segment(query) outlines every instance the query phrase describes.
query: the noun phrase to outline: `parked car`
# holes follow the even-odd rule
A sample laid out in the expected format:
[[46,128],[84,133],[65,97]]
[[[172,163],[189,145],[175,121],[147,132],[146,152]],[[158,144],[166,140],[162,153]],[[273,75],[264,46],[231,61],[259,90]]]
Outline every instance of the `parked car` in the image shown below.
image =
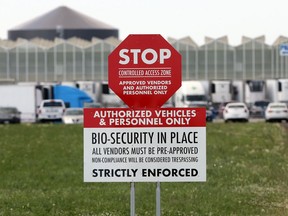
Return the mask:
[[214,117],[215,119],[215,114],[214,110],[212,106],[211,107],[206,105],[202,105],[202,104],[200,105],[193,105],[193,107],[199,107],[206,108],[206,122],[213,122]]
[[47,121],[54,122],[58,121],[62,122],[62,117],[65,111],[65,104],[63,100],[57,99],[48,99],[50,100],[45,100],[41,101],[41,103],[38,109],[38,121],[41,122],[49,122]]
[[271,101],[265,100],[261,100],[259,101],[255,101],[252,105],[250,109],[250,116],[257,117],[264,118],[265,114],[265,111],[267,107],[270,102]]
[[213,117],[213,112],[211,110],[207,109],[206,110],[206,122],[213,122],[214,116]]
[[67,108],[62,117],[62,122],[66,124],[82,124],[83,122],[84,115],[83,110],[82,108]]
[[248,108],[245,103],[239,102],[231,102],[226,105],[223,112],[223,117],[225,122],[232,121],[239,121],[248,122],[249,120],[249,112]]
[[223,118],[223,113],[225,108],[227,104],[233,102],[231,101],[229,102],[227,102],[219,104],[218,108],[217,109],[217,113],[219,118]]
[[288,122],[288,108],[286,104],[287,103],[280,103],[272,102],[274,103],[269,103],[269,104],[265,112],[265,118],[266,122],[277,121],[281,121],[283,120]]
[[20,123],[21,121],[21,112],[15,107],[0,107],[0,123]]

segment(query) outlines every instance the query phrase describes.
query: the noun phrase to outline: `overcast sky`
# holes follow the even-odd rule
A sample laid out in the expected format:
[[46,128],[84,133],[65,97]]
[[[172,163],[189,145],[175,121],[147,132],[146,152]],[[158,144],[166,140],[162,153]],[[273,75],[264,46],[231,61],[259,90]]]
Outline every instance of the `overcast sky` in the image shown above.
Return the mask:
[[123,40],[130,34],[160,34],[165,38],[171,37],[177,39],[189,36],[199,45],[204,44],[204,40],[206,36],[216,39],[226,35],[231,45],[239,45],[243,36],[253,38],[265,35],[267,44],[272,44],[280,36],[288,36],[288,0],[81,0],[1,0],[0,13],[0,39],[7,39],[7,34],[8,30],[34,18],[50,11],[60,6],[65,6],[119,29],[119,39]]

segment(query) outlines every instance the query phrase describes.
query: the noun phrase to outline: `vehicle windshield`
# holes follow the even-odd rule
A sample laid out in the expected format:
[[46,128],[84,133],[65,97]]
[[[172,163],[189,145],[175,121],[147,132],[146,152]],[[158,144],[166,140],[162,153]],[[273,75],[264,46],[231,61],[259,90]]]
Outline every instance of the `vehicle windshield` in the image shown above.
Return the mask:
[[256,101],[255,104],[255,106],[260,106],[261,107],[268,106],[269,102],[267,101]]
[[273,105],[269,108],[277,108],[275,109],[280,108],[286,108],[286,106],[284,105]]
[[246,108],[242,105],[229,105],[229,108]]
[[43,107],[62,107],[62,103],[60,102],[52,101],[50,102],[45,102],[43,105]]
[[187,95],[186,98],[187,101],[206,101],[206,96],[204,95]]
[[247,82],[249,86],[249,88],[251,92],[259,92],[263,91],[264,86],[264,82],[263,81],[251,80],[249,81],[247,81]]
[[0,108],[0,112],[3,113],[17,113],[18,112],[16,108]]

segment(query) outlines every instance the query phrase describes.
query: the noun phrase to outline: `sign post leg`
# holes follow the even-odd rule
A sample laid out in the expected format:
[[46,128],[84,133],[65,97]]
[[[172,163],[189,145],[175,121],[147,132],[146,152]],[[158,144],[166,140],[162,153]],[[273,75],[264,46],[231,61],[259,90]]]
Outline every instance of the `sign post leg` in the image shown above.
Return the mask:
[[155,184],[157,184],[156,189],[156,216],[161,216],[161,198],[160,194],[161,196],[160,191],[161,193],[160,187],[160,183],[159,181]]
[[136,183],[132,182],[130,184],[130,216],[135,216],[135,184]]

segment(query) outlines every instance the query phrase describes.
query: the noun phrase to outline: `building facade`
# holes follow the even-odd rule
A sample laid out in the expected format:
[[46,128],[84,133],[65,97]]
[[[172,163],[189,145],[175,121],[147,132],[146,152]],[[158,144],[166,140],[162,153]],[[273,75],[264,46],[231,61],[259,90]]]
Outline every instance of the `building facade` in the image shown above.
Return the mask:
[[[64,39],[56,38],[52,41],[39,38],[28,40],[24,39],[10,40],[0,40],[0,80],[4,81],[27,82],[51,82],[74,81],[107,81],[108,77],[108,55],[122,42],[114,37],[104,39],[94,38],[90,41],[77,38]],[[182,54],[182,80],[221,80],[225,79],[234,80],[262,79],[281,78],[288,78],[288,55],[280,49],[288,43],[288,38],[280,36],[272,46],[265,43],[265,36],[254,38],[254,39],[243,37],[241,45],[235,46],[229,45],[227,37],[223,37],[218,39],[205,38],[205,45],[198,46],[190,37],[183,38],[178,40],[171,38],[167,39],[172,46]]]

